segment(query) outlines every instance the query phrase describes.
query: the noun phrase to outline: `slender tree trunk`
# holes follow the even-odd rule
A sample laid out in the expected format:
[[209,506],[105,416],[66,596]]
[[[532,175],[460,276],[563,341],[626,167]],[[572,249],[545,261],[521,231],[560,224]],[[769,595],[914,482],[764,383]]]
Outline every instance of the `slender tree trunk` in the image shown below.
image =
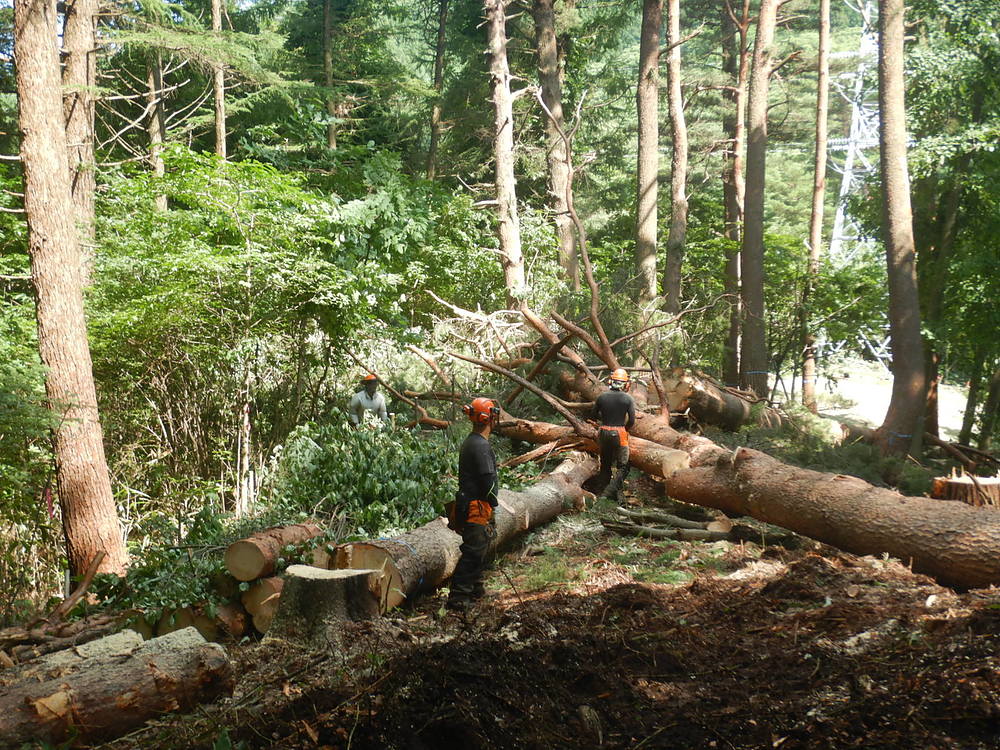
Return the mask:
[[880,162],[884,197],[883,212],[883,229],[887,263],[890,333],[893,367],[893,387],[889,406],[882,425],[876,432],[876,440],[884,454],[905,455],[914,446],[919,446],[926,388],[910,192],[906,150],[907,144],[904,93],[904,0],[879,0],[879,66]]
[[106,463],[83,306],[79,239],[75,228],[56,36],[56,2],[18,1],[14,7],[14,44],[26,216],[36,307],[40,356],[47,369],[46,390],[49,402],[60,418],[53,434],[57,484],[70,569],[81,574],[100,551],[106,554],[97,570],[123,574],[127,561]]
[[739,244],[742,240],[745,187],[743,171],[749,54],[750,1],[744,0],[738,24],[734,19],[732,6],[726,1],[722,10],[724,35],[731,38],[723,43],[723,70],[730,75],[731,89],[725,93],[732,102],[732,108],[726,110],[723,119],[723,129],[729,137],[730,147],[726,155],[723,179],[725,222],[725,236],[730,242],[726,257],[724,291],[730,300],[729,315],[729,328],[724,352],[723,377],[726,385],[739,386],[740,337],[742,316],[742,305],[740,295],[741,278]]
[[994,372],[991,378],[987,398],[983,410],[981,420],[981,428],[977,447],[982,450],[990,450],[992,446],[992,438],[997,425],[998,416],[1000,416],[1000,366]]
[[432,106],[430,128],[430,141],[428,150],[426,174],[429,180],[435,179],[437,171],[437,160],[440,138],[442,130],[442,115],[441,96],[443,89],[445,53],[446,49],[446,29],[449,4],[449,0],[439,0],[438,25],[435,49],[435,57],[433,79],[433,87],[436,95]]
[[[227,158],[225,84],[225,73],[223,64],[214,64],[213,69],[213,88],[215,123],[215,153],[224,160]],[[212,31],[217,36],[221,35],[222,27],[222,0],[211,0]]]
[[828,133],[827,121],[829,100],[830,0],[820,0],[817,92],[813,194],[810,224],[809,265],[800,313],[803,336],[802,404],[814,413],[818,412],[815,389],[816,375],[815,331],[809,329],[808,312],[811,302],[811,295],[819,272],[826,187],[826,157]]
[[332,91],[334,83],[332,42],[333,38],[333,15],[332,0],[324,0],[323,31],[323,57],[324,83],[327,89],[326,102],[325,101],[329,122],[327,128],[327,148],[333,150],[337,148],[337,126],[335,120],[337,116],[337,107]]
[[972,432],[975,422],[976,413],[979,402],[979,396],[984,378],[983,371],[986,359],[986,347],[980,344],[975,352],[972,373],[970,380],[962,426],[958,438],[958,443],[964,445],[970,445]]
[[89,287],[93,262],[95,174],[94,141],[95,96],[93,90],[96,85],[96,20],[98,9],[98,0],[74,0],[66,4],[64,22],[63,45],[65,53],[65,65],[63,71],[63,102],[73,204],[82,242],[82,284]]
[[511,76],[507,60],[506,8],[511,0],[483,0],[487,25],[488,57],[495,122],[494,150],[496,191],[498,208],[498,235],[501,263],[503,268],[509,306],[515,310],[527,290],[519,227],[519,219],[516,201],[516,181],[514,171],[514,151],[512,98],[510,86]]
[[668,87],[668,105],[672,129],[671,222],[667,240],[667,251],[664,283],[665,311],[676,314],[681,310],[681,277],[687,225],[688,203],[686,195],[686,183],[688,168],[688,135],[684,112],[681,71],[680,0],[668,0],[667,42],[669,47],[667,67]]
[[647,304],[657,297],[657,275],[656,266],[657,244],[657,213],[659,154],[658,127],[658,64],[663,0],[643,0],[638,83],[636,93],[638,123],[636,244],[637,298],[641,304]]
[[[165,117],[163,103],[162,61],[160,51],[156,50],[150,54],[148,62],[147,81],[149,89],[147,99],[151,106],[147,127],[149,143],[149,159],[151,168],[155,177],[160,178],[165,177],[165,165],[162,154],[165,135]],[[165,212],[168,207],[166,194],[157,194],[155,201],[155,210]]]
[[562,100],[562,88],[558,47],[555,27],[554,0],[534,0],[533,11],[535,25],[539,80],[542,100],[553,117],[544,117],[548,143],[547,158],[550,204],[555,217],[559,246],[559,263],[574,292],[580,288],[580,278],[573,225],[569,210],[568,192],[571,188],[569,180],[569,162],[566,143],[559,131],[565,127]]
[[768,136],[767,127],[769,81],[772,71],[773,44],[779,0],[761,0],[749,85],[748,110],[748,138],[744,229],[741,251],[741,293],[743,308],[741,364],[741,384],[763,398],[768,395],[768,359],[764,310],[764,213],[766,154]]

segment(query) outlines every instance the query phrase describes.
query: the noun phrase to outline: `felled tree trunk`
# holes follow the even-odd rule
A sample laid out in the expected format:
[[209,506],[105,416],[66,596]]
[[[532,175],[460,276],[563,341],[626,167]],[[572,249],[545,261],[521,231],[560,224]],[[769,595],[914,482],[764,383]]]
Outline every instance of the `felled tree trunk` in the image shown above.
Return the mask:
[[325,570],[304,565],[291,565],[285,573],[285,584],[277,611],[268,631],[268,638],[279,638],[324,649],[336,642],[338,623],[376,618],[380,613],[379,601],[374,590],[379,571],[371,570]]
[[[439,518],[394,540],[376,540],[348,544],[338,548],[337,568],[369,569],[379,571],[375,591],[383,611],[389,609],[418,593],[436,588],[451,576],[459,558],[460,536],[448,529],[444,518]],[[578,504],[583,498],[582,483],[596,472],[597,466],[592,458],[578,454],[562,463],[551,473],[532,486],[520,492],[501,490],[499,496],[500,504],[495,513],[498,546],[506,543],[525,531],[547,522],[556,516],[565,506]]]
[[77,742],[113,739],[127,733],[150,719],[172,711],[183,711],[232,691],[233,681],[231,666],[224,650],[216,644],[208,644],[192,627],[124,649],[118,648],[83,659],[55,675],[42,680],[31,679],[6,687],[0,695],[0,746],[14,747],[27,742],[60,743],[71,737]]
[[283,579],[279,577],[270,577],[259,580],[241,596],[241,601],[246,610],[251,616],[254,627],[261,633],[266,633],[277,609],[284,583]]
[[[888,554],[912,565],[913,570],[931,575],[943,584],[969,588],[1000,583],[1000,514],[989,508],[977,508],[957,503],[944,504],[928,498],[907,497],[856,478],[793,467],[757,451],[741,448],[734,452],[701,437],[675,431],[662,416],[638,412],[632,434],[688,454],[690,464],[665,479],[667,494],[679,500],[757,518],[855,554]],[[601,388],[574,381],[585,397],[596,398]],[[542,430],[544,443],[554,439],[556,430]]]
[[241,581],[250,581],[272,574],[282,550],[285,546],[301,543],[318,536],[322,533],[320,528],[312,524],[291,524],[267,529],[230,545],[226,550],[224,558],[226,567],[235,578]]
[[670,411],[674,413],[688,411],[699,423],[713,425],[727,430],[734,431],[747,424],[771,427],[781,426],[782,418],[779,412],[763,403],[758,407],[750,400],[722,388],[707,378],[685,368],[674,368],[663,380],[663,387]]

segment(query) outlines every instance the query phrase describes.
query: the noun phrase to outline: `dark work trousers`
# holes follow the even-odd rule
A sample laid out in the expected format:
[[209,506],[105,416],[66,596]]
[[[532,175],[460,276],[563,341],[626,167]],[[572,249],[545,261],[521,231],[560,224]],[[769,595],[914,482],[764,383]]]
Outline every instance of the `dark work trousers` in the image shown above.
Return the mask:
[[461,556],[452,575],[448,605],[463,604],[482,597],[484,593],[483,579],[489,549],[494,533],[491,527],[483,524],[467,523],[462,533],[463,542],[460,547]]
[[628,473],[629,447],[620,445],[619,437],[616,431],[605,430],[599,430],[600,468],[601,482],[606,484],[601,495],[610,499],[617,500],[618,493]]

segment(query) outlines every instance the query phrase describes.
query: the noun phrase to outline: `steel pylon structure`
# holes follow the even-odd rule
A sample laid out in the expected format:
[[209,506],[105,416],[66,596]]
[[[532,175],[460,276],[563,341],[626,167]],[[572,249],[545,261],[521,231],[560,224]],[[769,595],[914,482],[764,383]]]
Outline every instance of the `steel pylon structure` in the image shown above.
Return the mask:
[[847,138],[829,139],[828,144],[828,158],[831,168],[841,175],[835,220],[831,235],[829,254],[831,260],[835,263],[848,261],[865,238],[861,234],[857,225],[848,212],[846,204],[847,199],[869,175],[878,173],[879,121],[877,75],[878,41],[876,23],[876,4],[874,0],[845,0],[846,5],[861,16],[861,30],[858,50],[834,53],[833,58],[857,60],[855,68],[832,78],[831,85],[839,96],[849,105],[851,113],[850,129]]

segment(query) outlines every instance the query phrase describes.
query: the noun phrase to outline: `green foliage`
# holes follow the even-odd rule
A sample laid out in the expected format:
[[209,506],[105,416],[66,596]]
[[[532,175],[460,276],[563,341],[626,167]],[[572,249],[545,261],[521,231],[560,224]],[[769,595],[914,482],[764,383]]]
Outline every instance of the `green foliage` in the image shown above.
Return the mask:
[[352,534],[363,537],[406,530],[431,520],[442,512],[444,504],[452,499],[457,486],[457,444],[447,433],[425,433],[405,430],[353,429],[343,414],[333,413],[334,422],[322,425],[308,424],[296,429],[272,461],[265,492],[269,504],[289,511],[302,511],[314,516],[346,518]]

